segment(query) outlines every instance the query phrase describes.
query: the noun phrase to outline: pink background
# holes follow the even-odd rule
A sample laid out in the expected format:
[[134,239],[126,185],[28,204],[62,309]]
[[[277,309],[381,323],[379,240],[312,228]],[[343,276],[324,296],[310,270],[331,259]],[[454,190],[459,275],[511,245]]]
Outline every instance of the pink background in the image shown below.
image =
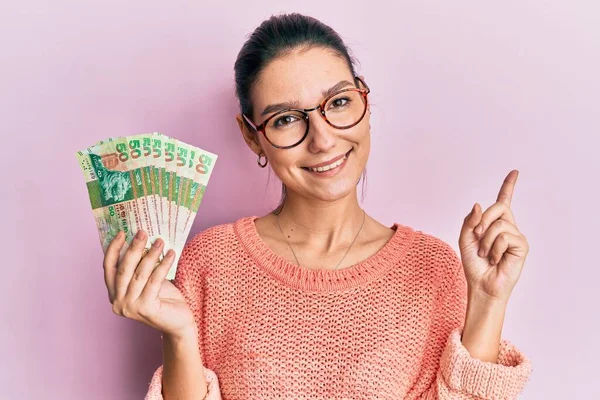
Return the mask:
[[522,399],[563,399],[598,398],[599,329],[598,158],[600,103],[600,8],[595,1],[432,1],[346,2],[300,1],[295,10],[279,1],[263,1],[259,7],[248,1],[13,1],[0,9],[0,104],[2,143],[3,276],[0,340],[0,395],[1,399],[139,399],[144,395],[152,373],[162,360],[158,332],[112,314],[102,276],[101,250],[82,175],[75,159],[74,152],[106,137],[159,131],[216,153],[220,156],[192,233],[251,214],[262,215],[277,204],[280,183],[256,165],[256,160],[239,135],[234,119],[237,108],[233,93],[233,62],[247,34],[272,13],[297,10],[327,22],[345,38],[361,62],[359,69],[372,89],[372,152],[368,167],[367,211],[389,226],[395,221],[435,234],[456,248],[462,220],[476,201],[486,208],[493,203],[504,177],[513,168],[521,170],[512,204],[519,228],[529,239],[531,249],[524,271],[509,304],[503,334],[533,359],[534,372]]

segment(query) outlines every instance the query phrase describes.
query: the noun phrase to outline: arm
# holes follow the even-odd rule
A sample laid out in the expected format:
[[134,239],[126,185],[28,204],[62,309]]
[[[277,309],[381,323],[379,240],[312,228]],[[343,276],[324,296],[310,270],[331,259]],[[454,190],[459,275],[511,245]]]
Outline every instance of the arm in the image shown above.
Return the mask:
[[202,269],[200,264],[204,262],[198,259],[200,243],[194,238],[184,246],[173,283],[181,292],[194,315],[195,323],[193,327],[179,336],[163,335],[163,365],[156,370],[151,381],[145,400],[167,400],[172,399],[189,400],[220,400],[221,396],[216,374],[211,370],[203,366],[197,327],[202,314],[202,297],[198,294],[202,287]]
[[435,249],[434,259],[438,265],[450,266],[446,279],[436,302],[434,321],[429,342],[432,348],[440,348],[428,354],[438,365],[432,384],[420,397],[424,400],[516,399],[531,374],[531,363],[519,350],[508,341],[500,339],[506,304],[485,303],[477,293],[469,292],[461,261],[449,245],[445,244]]
[[466,318],[461,339],[463,345],[472,357],[488,362],[497,363],[499,348],[501,341],[501,335],[507,303],[503,302],[498,302],[490,300],[486,296],[476,293],[469,289]]
[[200,355],[196,332],[192,331],[181,337],[173,337],[169,335],[163,335],[163,373],[162,382],[163,386],[162,393],[165,400],[174,399],[204,399],[208,390],[206,379],[203,373],[203,367]]

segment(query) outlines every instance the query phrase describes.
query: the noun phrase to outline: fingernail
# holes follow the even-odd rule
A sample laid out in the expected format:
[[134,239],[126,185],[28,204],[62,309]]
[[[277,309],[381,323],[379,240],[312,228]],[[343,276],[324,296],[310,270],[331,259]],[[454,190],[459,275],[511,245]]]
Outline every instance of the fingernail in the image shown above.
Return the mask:
[[160,247],[162,241],[160,240],[162,239],[156,239],[153,244],[153,247],[157,248]]
[[116,234],[116,238],[121,239],[123,237],[124,233],[124,231],[119,231],[117,235]]
[[480,225],[478,225],[475,229],[475,233],[479,235],[480,234],[482,233],[483,229],[484,228]]
[[482,257],[484,256],[484,250],[482,249],[480,249],[478,253],[479,256]]
[[135,237],[135,238],[140,240],[143,239],[144,235],[143,231],[139,230],[141,231],[138,231]]
[[166,257],[170,257],[174,256],[174,250],[170,249],[166,254]]

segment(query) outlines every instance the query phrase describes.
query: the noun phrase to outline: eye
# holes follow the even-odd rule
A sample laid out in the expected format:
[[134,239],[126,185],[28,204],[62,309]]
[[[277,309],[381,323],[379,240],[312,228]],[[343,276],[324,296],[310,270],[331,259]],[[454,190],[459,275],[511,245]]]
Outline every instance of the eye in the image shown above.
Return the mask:
[[285,115],[275,119],[273,123],[274,126],[279,128],[288,126],[293,123],[297,121],[298,119],[296,116],[292,115]]
[[348,105],[351,101],[352,100],[348,97],[340,97],[331,101],[329,109],[330,108],[340,108]]

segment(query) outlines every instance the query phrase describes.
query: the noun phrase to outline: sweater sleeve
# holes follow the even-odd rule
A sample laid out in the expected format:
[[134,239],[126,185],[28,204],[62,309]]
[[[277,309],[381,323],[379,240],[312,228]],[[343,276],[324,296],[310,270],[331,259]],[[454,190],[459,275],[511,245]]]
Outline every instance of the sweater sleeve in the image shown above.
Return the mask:
[[[202,280],[200,276],[202,271],[199,258],[201,248],[197,237],[186,243],[183,249],[178,264],[173,284],[179,289],[193,313],[197,326],[201,326],[199,319],[202,314],[202,298],[199,294],[199,290]],[[163,364],[153,374],[145,400],[163,400],[162,391]],[[197,400],[220,400],[221,396],[219,386],[218,379],[214,371],[204,367],[203,370],[208,386],[208,390],[206,396],[202,399]]]
[[[163,400],[162,391],[162,370],[163,366],[161,365],[153,374],[145,400]],[[218,380],[216,374],[211,370],[207,368],[204,368],[205,377],[208,384],[208,390],[206,396],[201,400],[221,400],[220,390],[218,384]]]
[[439,363],[433,383],[422,396],[422,400],[470,400],[474,399],[499,400],[516,399],[524,387],[532,371],[531,362],[509,341],[501,339],[497,363],[488,362],[472,357],[461,341],[462,332],[465,321],[468,289],[462,263],[456,252],[444,241],[434,256],[434,260],[445,269],[449,267],[447,274],[450,279],[445,280],[447,284],[443,285],[435,309],[435,323],[431,330],[432,344],[440,349],[435,355]]

